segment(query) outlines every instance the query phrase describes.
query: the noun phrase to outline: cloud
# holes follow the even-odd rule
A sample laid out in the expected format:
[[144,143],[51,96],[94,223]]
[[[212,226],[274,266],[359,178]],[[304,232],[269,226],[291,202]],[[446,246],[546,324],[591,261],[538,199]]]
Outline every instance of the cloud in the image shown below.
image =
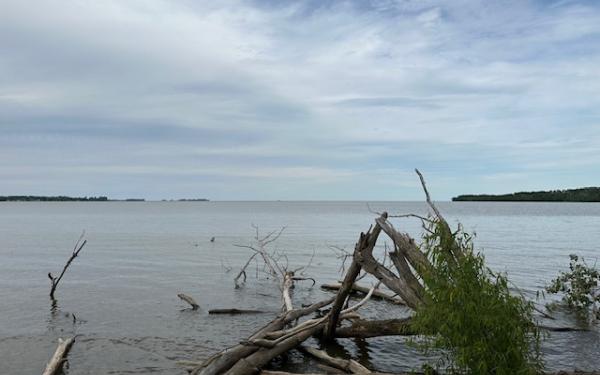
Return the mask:
[[[132,195],[159,198],[201,195],[217,199],[421,199],[418,186],[398,179],[411,180],[413,167],[420,167],[437,186],[438,200],[465,192],[495,192],[504,183],[511,190],[558,188],[576,183],[592,186],[600,140],[600,80],[596,74],[600,58],[600,5],[584,1],[428,1],[392,0],[307,2],[228,0],[216,3],[175,0],[77,2],[7,0],[0,14],[0,171],[0,194],[109,194],[118,199]],[[526,183],[519,175],[533,176]]]

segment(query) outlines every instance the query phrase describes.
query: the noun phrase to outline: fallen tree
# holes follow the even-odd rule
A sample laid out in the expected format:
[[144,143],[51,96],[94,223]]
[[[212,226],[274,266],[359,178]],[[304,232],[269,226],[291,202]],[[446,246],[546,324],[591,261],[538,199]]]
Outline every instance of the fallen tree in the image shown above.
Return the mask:
[[[301,309],[293,308],[292,289],[296,271],[283,266],[277,260],[287,257],[266,251],[266,246],[277,238],[283,230],[260,237],[256,227],[256,245],[243,246],[254,251],[234,280],[237,289],[246,281],[245,270],[253,260],[263,259],[263,271],[278,282],[283,303],[282,313],[267,325],[245,340],[208,358],[193,369],[191,374],[228,374],[243,375],[260,373],[276,357],[300,346],[311,336],[317,336],[325,341],[353,337],[364,338],[394,335],[418,335],[428,337],[424,344],[447,351],[453,362],[450,369],[479,373],[473,366],[482,366],[492,373],[535,373],[541,370],[539,351],[539,330],[533,319],[533,306],[521,296],[510,296],[505,277],[486,269],[482,256],[474,252],[468,236],[459,229],[454,231],[432,201],[421,172],[417,171],[431,214],[427,218],[415,214],[391,215],[385,212],[379,213],[367,232],[361,233],[352,253],[342,256],[352,260],[340,284],[323,286],[330,290],[337,290],[334,298]],[[415,317],[383,320],[366,320],[357,315],[356,310],[375,295],[394,302],[401,302],[415,312]],[[425,233],[422,244],[418,244],[407,233],[399,232],[389,220],[395,217],[415,217],[421,220]],[[306,347],[303,352],[329,362],[327,366],[338,363],[337,370],[356,373],[374,373],[355,361],[333,358]],[[503,319],[494,320],[492,309],[485,310],[486,316],[477,317],[477,306],[473,306],[472,295],[480,296],[486,304],[499,304]],[[394,294],[381,293],[375,286],[367,290],[356,285],[361,275],[369,274]],[[380,262],[374,252],[380,235],[387,235],[394,245]],[[506,342],[500,342],[487,334],[493,331],[492,336],[511,337],[518,343],[517,350],[506,349]],[[356,306],[348,307],[350,296],[359,291],[367,294]],[[471,321],[479,326],[479,331],[460,332],[460,324]],[[440,301],[447,303],[451,310],[440,308]],[[318,313],[316,317],[299,322],[312,313]],[[435,311],[443,311],[444,315],[432,316]],[[510,352],[510,356],[502,357],[504,349]],[[444,288],[457,296],[444,294]],[[322,309],[331,304],[329,311]],[[490,360],[496,361],[491,368]]]

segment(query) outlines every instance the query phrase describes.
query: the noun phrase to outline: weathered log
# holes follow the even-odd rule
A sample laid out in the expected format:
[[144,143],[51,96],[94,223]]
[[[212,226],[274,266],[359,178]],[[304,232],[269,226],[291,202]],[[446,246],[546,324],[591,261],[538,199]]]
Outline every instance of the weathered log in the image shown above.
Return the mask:
[[[399,298],[384,292],[380,290],[375,290],[371,298],[376,299],[380,299],[388,301],[395,304],[402,305],[406,304]],[[340,289],[342,284],[337,283],[335,284],[322,284],[321,288],[325,290],[336,291]],[[353,284],[351,292],[359,292],[365,294],[369,292],[369,288],[357,284]]]
[[53,355],[47,365],[42,375],[53,375],[58,374],[66,360],[66,356],[76,337],[72,337],[65,340],[58,338],[58,345]]
[[199,306],[195,300],[190,296],[183,293],[178,293],[177,296],[183,301],[187,303],[191,306],[192,310],[196,310],[200,307]]
[[229,308],[226,308],[222,309],[212,309],[207,312],[211,315],[218,314],[228,314],[232,315],[243,314],[254,314],[265,313],[265,311],[259,310],[243,309]]
[[322,324],[316,325],[282,341],[272,348],[261,348],[252,354],[236,362],[225,374],[232,375],[245,375],[254,374],[260,372],[261,368],[267,364],[274,358],[299,345],[317,332],[322,329],[324,322]]
[[339,358],[335,358],[330,356],[324,351],[309,347],[300,346],[300,350],[311,355],[317,359],[326,363],[327,365],[335,367],[350,373],[359,374],[367,374],[371,373],[371,371],[356,361],[351,359],[348,360]]
[[541,325],[538,325],[539,328],[547,331],[558,332],[584,332],[589,331],[589,329],[572,327],[557,327]]
[[[363,251],[358,252],[354,254],[354,257],[364,270],[374,276],[391,290],[400,296],[407,306],[416,309],[422,302],[422,298],[411,289],[403,275],[398,276],[386,267],[377,261],[373,256],[372,252],[373,248],[371,247],[365,247]],[[375,228],[379,228],[378,224]]]
[[411,318],[405,318],[401,319],[377,320],[373,321],[361,319],[352,321],[351,325],[339,327],[336,330],[336,338],[366,338],[384,336],[402,336],[415,335],[418,333],[411,327]]
[[57,288],[59,283],[63,277],[66,271],[73,261],[78,255],[87,242],[88,241],[83,239],[85,232],[81,234],[81,235],[77,241],[70,257],[64,266],[61,273],[58,277],[54,277],[49,271],[48,276],[51,282],[51,287],[49,295],[52,300],[54,300],[54,294]]
[[[229,375],[248,375],[257,373],[275,357],[296,347],[310,337],[323,330],[324,326],[329,320],[328,314],[322,318],[317,319],[301,328],[298,326],[293,334],[285,335],[278,339],[275,346],[268,348],[262,347],[247,357],[240,359],[225,373]],[[364,299],[352,306],[341,311],[340,318],[343,319],[347,314],[351,314],[366,303],[370,298],[375,288],[374,286]]]
[[377,217],[376,221],[382,229],[392,240],[397,247],[415,270],[418,273],[428,272],[432,267],[430,262],[422,251],[420,251],[415,241],[407,234],[398,232],[388,220],[381,217]]
[[293,306],[291,297],[290,290],[293,286],[293,282],[294,272],[286,271],[283,276],[282,289],[282,297],[284,304],[284,311],[289,311],[293,310]]
[[[345,276],[329,315],[329,320],[324,331],[323,336],[326,340],[330,340],[334,337],[336,328],[338,324],[339,316],[340,312],[348,297],[357,278],[360,273],[362,266],[359,255],[364,251],[372,251],[375,245],[381,229],[377,224],[373,229],[368,231],[366,234],[361,233],[359,240],[355,246],[354,255],[350,266]],[[387,217],[387,213],[383,213],[381,217]]]
[[[200,366],[193,368],[192,375],[215,375],[224,373],[234,365],[239,360],[257,351],[259,348],[255,346],[246,346],[240,344],[215,354],[208,359]],[[304,308],[292,310],[281,314],[272,321],[249,337],[249,340],[264,338],[266,334],[273,331],[280,330],[287,324],[307,315],[311,314],[320,309],[332,303],[335,299],[333,298],[321,301]]]
[[398,277],[402,277],[406,282],[407,285],[416,296],[418,296],[419,300],[422,302],[426,291],[417,278],[413,273],[404,255],[397,245],[395,245],[395,250],[389,254],[393,264],[398,272]]

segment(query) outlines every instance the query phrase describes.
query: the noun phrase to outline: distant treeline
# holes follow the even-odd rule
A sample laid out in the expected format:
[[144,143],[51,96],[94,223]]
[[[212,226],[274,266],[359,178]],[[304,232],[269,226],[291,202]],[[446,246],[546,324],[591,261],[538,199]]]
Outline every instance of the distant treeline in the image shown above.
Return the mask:
[[600,202],[600,187],[586,187],[584,188],[548,191],[526,192],[518,192],[510,194],[496,195],[480,194],[482,195],[462,195],[452,198],[453,201],[536,201],[559,202]]
[[79,197],[57,196],[30,196],[0,196],[0,201],[106,201],[110,200],[105,196],[91,197]]

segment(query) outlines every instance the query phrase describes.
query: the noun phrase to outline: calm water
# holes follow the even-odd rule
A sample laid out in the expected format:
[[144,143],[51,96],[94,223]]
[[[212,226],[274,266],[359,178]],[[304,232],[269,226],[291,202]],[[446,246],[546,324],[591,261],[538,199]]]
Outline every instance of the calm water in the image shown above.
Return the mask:
[[[275,315],[280,306],[277,286],[252,269],[245,289],[234,290],[232,278],[251,252],[233,245],[252,243],[254,222],[264,233],[287,226],[275,247],[288,253],[290,268],[304,265],[316,254],[308,273],[321,283],[335,281],[339,276],[340,262],[328,246],[339,246],[351,250],[360,232],[368,229],[374,217],[362,202],[54,202],[4,203],[0,205],[0,356],[2,374],[39,374],[55,348],[57,337],[80,335],[69,356],[69,374],[100,374],[137,373],[184,374],[184,370],[176,365],[177,360],[202,359],[215,351],[239,341]],[[600,204],[552,203],[490,203],[450,202],[438,204],[451,223],[459,220],[469,230],[477,233],[477,243],[493,269],[506,271],[514,284],[531,296],[568,264],[568,253],[582,254],[592,264],[600,255]],[[600,369],[600,334],[596,331],[580,333],[552,333],[544,348],[548,369]],[[369,340],[341,340],[337,351],[358,357],[380,371],[407,370],[421,363],[422,358],[400,338],[378,338]],[[83,229],[89,242],[62,281],[57,293],[58,305],[53,309],[50,305],[48,272],[59,273]],[[408,202],[371,203],[373,210],[387,210],[392,213],[426,213],[424,204]],[[208,309],[222,307],[257,308],[269,313],[249,317],[218,317],[206,315]],[[363,313],[367,316],[391,317],[406,314],[401,308],[373,301]],[[295,305],[318,300],[331,294],[300,285],[294,290]],[[179,292],[190,294],[201,304],[201,311],[184,310],[184,304],[175,296]],[[416,236],[420,235],[419,222],[398,218],[394,225]],[[562,314],[559,319],[544,324],[576,325],[572,318]],[[296,370],[306,367],[301,358],[291,355]],[[75,324],[70,313],[77,316]]]

